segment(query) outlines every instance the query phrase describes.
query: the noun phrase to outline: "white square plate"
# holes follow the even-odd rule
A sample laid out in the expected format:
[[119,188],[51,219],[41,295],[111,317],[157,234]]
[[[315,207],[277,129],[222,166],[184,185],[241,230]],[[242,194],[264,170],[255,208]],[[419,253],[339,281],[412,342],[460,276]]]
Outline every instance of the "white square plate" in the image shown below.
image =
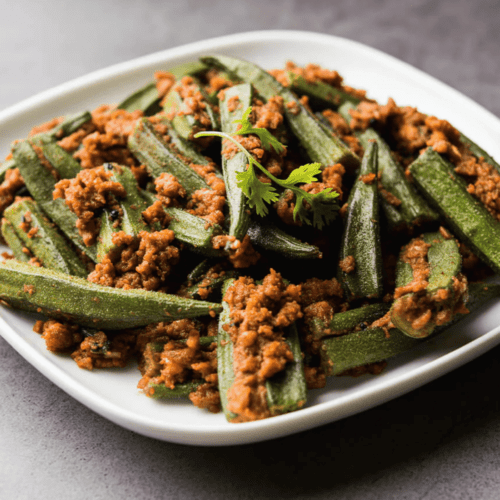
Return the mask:
[[[222,413],[214,415],[194,407],[188,402],[159,402],[146,397],[135,388],[140,376],[135,366],[122,370],[81,371],[70,358],[49,353],[39,335],[32,332],[33,317],[4,308],[0,309],[0,333],[23,357],[59,387],[82,403],[108,419],[135,432],[159,439],[193,445],[224,445],[248,443],[283,436],[346,417],[401,395],[471,360],[500,342],[500,330],[497,326],[500,309],[500,301],[493,301],[478,314],[468,317],[455,327],[409,352],[390,361],[386,370],[380,376],[334,377],[329,380],[326,389],[311,391],[308,405],[302,410],[262,421],[240,424],[227,424]],[[300,65],[312,62],[340,72],[348,85],[368,90],[369,96],[383,102],[392,96],[397,104],[417,106],[421,111],[446,119],[495,157],[500,158],[500,121],[488,111],[443,83],[390,56],[355,42],[331,36],[298,31],[264,31],[239,34],[198,42],[151,55],[89,74],[28,99],[0,113],[0,150],[5,156],[12,141],[26,136],[31,127],[56,116],[87,109],[91,110],[100,104],[117,102],[152,79],[153,71],[167,69],[209,53],[219,53],[247,59],[268,69],[282,67],[288,59]]]

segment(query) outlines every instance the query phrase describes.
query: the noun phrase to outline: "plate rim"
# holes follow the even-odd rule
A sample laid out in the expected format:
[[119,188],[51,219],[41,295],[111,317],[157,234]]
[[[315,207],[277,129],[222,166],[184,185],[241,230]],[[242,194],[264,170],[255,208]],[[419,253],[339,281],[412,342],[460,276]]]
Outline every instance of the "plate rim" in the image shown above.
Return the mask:
[[[331,401],[325,401],[299,411],[264,420],[232,425],[227,423],[203,426],[168,423],[167,428],[158,428],[156,419],[139,416],[106,400],[76,380],[64,376],[64,372],[47,357],[33,348],[5,321],[0,311],[0,333],[10,345],[38,371],[69,395],[95,412],[121,426],[149,437],[182,444],[213,446],[236,445],[261,441],[288,435],[341,419],[381,404],[417,388],[475,358],[500,343],[500,325],[465,345],[411,370],[380,386],[363,388],[354,395],[341,396]],[[291,30],[256,30],[204,39],[139,57],[94,71],[38,93],[0,112],[0,125],[18,115],[43,106],[55,99],[82,89],[88,85],[126,74],[163,61],[187,56],[191,53],[203,51],[211,53],[241,44],[256,42],[297,39],[330,43],[351,47],[383,59],[398,69],[415,74],[419,80],[452,94],[453,98],[466,103],[490,125],[499,127],[500,121],[493,113],[449,85],[411,65],[379,50],[359,42],[342,37],[309,31]],[[208,44],[211,48],[204,50]]]

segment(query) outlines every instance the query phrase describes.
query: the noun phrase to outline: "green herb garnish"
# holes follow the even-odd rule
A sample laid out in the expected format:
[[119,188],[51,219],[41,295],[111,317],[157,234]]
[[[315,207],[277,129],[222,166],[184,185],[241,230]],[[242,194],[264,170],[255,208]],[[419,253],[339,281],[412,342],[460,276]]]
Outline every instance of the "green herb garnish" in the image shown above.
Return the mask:
[[[221,132],[210,131],[197,133],[194,137],[209,136],[218,136],[230,140],[244,153],[248,160],[248,170],[237,174],[238,186],[249,199],[249,206],[255,209],[258,216],[264,216],[268,214],[267,204],[275,202],[279,199],[279,194],[271,183],[264,183],[257,178],[254,167],[260,170],[276,184],[285,189],[291,190],[295,195],[295,205],[293,213],[294,219],[310,225],[310,211],[313,216],[312,225],[320,229],[334,219],[339,208],[337,202],[338,193],[329,188],[315,194],[309,193],[301,189],[299,185],[318,181],[317,175],[321,174],[321,163],[312,163],[303,165],[291,172],[287,179],[282,180],[275,177],[250,154],[241,144],[228,134]],[[265,128],[254,128],[248,119],[252,109],[250,106],[243,115],[241,120],[234,121],[242,126],[235,135],[255,134],[260,138],[263,148],[269,151],[271,147],[279,154],[286,148]]]

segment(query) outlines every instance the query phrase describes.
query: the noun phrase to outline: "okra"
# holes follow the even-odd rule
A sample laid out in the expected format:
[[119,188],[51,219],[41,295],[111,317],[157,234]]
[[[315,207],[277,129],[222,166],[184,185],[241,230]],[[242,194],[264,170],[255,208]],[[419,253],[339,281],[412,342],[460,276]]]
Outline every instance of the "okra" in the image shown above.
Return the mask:
[[[266,398],[269,410],[272,415],[276,415],[300,409],[305,404],[307,391],[299,339],[296,327],[293,323],[287,330],[286,341],[290,347],[293,354],[293,361],[287,364],[284,370],[278,373],[266,381]],[[231,322],[229,305],[223,301],[222,306],[223,310],[219,317],[218,340],[217,353],[219,389],[221,400],[221,404],[227,420],[232,421],[238,417],[228,409],[228,399],[227,394],[235,379],[233,364],[233,345],[227,329]],[[225,282],[223,286],[223,296],[227,291],[234,282],[234,278]]]
[[289,127],[313,162],[319,162],[325,167],[338,163],[342,163],[348,171],[354,172],[359,166],[359,158],[354,154],[337,138],[326,132],[317,119],[299,100],[290,89],[284,87],[270,74],[255,64],[228,56],[217,55],[200,58],[203,62],[211,66],[222,68],[239,79],[254,86],[258,94],[267,99],[279,94],[284,100],[284,110]]
[[41,149],[43,155],[56,170],[60,178],[65,179],[70,179],[75,177],[81,171],[81,167],[78,161],[69,153],[60,146],[51,137],[41,134],[34,137],[31,140],[32,145]]
[[[170,388],[163,384],[150,382],[144,390],[147,396],[156,399],[175,399],[188,397],[190,393],[195,391],[197,387],[206,382],[202,379],[194,379],[189,381],[175,384],[175,388]],[[161,353],[166,342],[152,342],[147,345],[145,349],[149,349],[155,353]],[[216,337],[200,337],[200,347],[207,347],[217,341]],[[161,367],[159,363],[155,366],[158,376],[160,373]],[[175,342],[185,343],[185,340],[178,340]]]
[[167,172],[175,176],[179,182],[184,188],[189,196],[196,190],[209,188],[204,179],[179,158],[175,151],[170,148],[169,144],[162,139],[155,131],[153,126],[147,118],[143,118],[138,120],[133,133],[129,138],[128,147],[140,162],[146,165],[149,174],[154,178],[159,177],[162,173]]
[[[230,215],[230,224],[228,234],[242,240],[246,234],[250,223],[250,210],[248,204],[248,199],[238,185],[238,181],[237,177],[238,173],[246,171],[248,163],[245,153],[239,151],[230,158],[226,158],[224,154],[224,141],[222,147],[222,166]],[[244,112],[252,103],[253,92],[250,84],[240,84],[225,90],[223,99],[219,101],[219,105],[221,117],[221,131],[233,136],[239,127],[235,120],[241,120]],[[234,102],[235,98],[237,103],[236,107],[230,107],[229,103]]]
[[121,109],[129,112],[133,112],[138,110],[143,111],[145,116],[151,116],[162,110],[159,103],[160,99],[155,82],[150,82],[136,91],[118,104],[117,109]]
[[220,312],[221,308],[219,304],[182,298],[174,295],[137,289],[127,290],[101,286],[90,282],[84,279],[57,271],[10,260],[0,264],[0,299],[17,309],[40,313],[53,318],[60,319],[93,328],[108,330],[118,330],[137,327],[157,322],[208,315]]
[[360,101],[360,99],[342,90],[322,81],[310,82],[303,77],[291,71],[287,71],[286,75],[289,83],[288,87],[298,95],[306,95],[309,99],[309,103],[314,107],[333,107],[337,108],[345,102],[349,102],[357,105]]
[[[86,277],[88,273],[86,267],[77,254],[55,228],[53,224],[49,222],[33,200],[26,198],[21,198],[8,207],[4,212],[4,216],[12,225],[23,245],[48,268],[61,271],[75,276]],[[29,225],[26,232],[22,227],[23,223]]]
[[65,117],[62,122],[52,129],[47,132],[42,133],[54,139],[60,139],[69,135],[75,132],[83,125],[88,122],[92,119],[91,113],[87,111],[83,111]]
[[[222,311],[219,316],[217,340],[217,365],[218,381],[221,405],[226,418],[229,422],[235,419],[237,415],[228,409],[228,391],[234,382],[235,378],[233,366],[233,344],[228,330],[231,323],[230,310],[229,304],[223,300],[222,303]],[[234,283],[235,279],[229,279],[224,282],[222,289],[223,298],[227,291]]]
[[11,158],[12,159],[6,160],[0,165],[0,183],[4,181],[6,171],[16,167],[15,161]]
[[7,219],[3,218],[1,222],[1,232],[4,239],[7,244],[12,252],[13,255],[18,261],[27,262],[31,259],[31,254],[17,234],[16,230],[12,224]]
[[266,397],[269,410],[272,416],[286,413],[297,410],[303,407],[307,399],[307,389],[304,371],[302,353],[297,328],[295,322],[287,328],[286,341],[290,348],[293,354],[293,361],[287,364],[283,371],[276,374],[266,381]]
[[390,305],[385,303],[375,303],[343,312],[335,313],[329,321],[316,317],[307,318],[306,322],[308,330],[312,334],[314,339],[320,339],[326,337],[350,333],[358,327],[364,330],[372,323],[386,314],[390,310]]
[[[416,346],[421,345],[425,340],[409,337],[396,328],[389,329],[389,335],[381,328],[369,328],[364,330],[339,336],[323,338],[323,347],[320,351],[322,358],[322,365],[328,375],[338,375],[350,369],[376,362],[383,361],[409,350]],[[470,283],[469,288],[469,299],[467,303],[467,309],[472,313],[480,309],[487,302],[495,297],[500,297],[500,284]],[[433,337],[465,317],[467,315],[459,313],[455,315],[451,322],[435,329]]]
[[101,224],[97,246],[97,258],[99,262],[116,246],[112,241],[113,235],[118,232],[123,232],[136,238],[141,231],[149,231],[150,229],[142,217],[142,212],[148,207],[140,193],[135,177],[129,168],[108,162],[105,166],[106,171],[111,172],[110,181],[117,182],[123,186],[126,192],[126,196],[117,200],[119,204],[122,214],[119,220],[120,215],[113,210],[105,209],[101,218]]
[[58,180],[42,163],[31,145],[28,141],[21,141],[13,147],[13,155],[16,165],[19,169],[21,174],[30,193],[40,207],[71,241],[90,258],[95,262],[97,261],[96,245],[86,246],[82,238],[79,233],[76,225],[77,217],[69,208],[63,199],[59,198],[54,200],[52,195],[55,185]]
[[[391,308],[391,322],[408,336],[419,338],[428,337],[439,324],[450,321],[455,309],[466,301],[466,295],[461,287],[456,286],[461,268],[461,258],[457,242],[453,239],[446,239],[438,232],[422,234],[423,241],[428,245],[427,258],[429,269],[428,283],[424,291],[405,294],[397,298]],[[408,286],[414,280],[414,273],[411,265],[404,260],[405,252],[404,246],[397,266],[396,287]],[[416,302],[422,304],[423,311],[416,309],[418,316],[412,313],[411,305]],[[440,320],[440,313],[443,315],[448,312],[449,318]],[[422,321],[422,315],[426,315],[426,321]]]
[[[194,283],[187,287],[183,292],[183,296],[198,300],[204,300],[215,293],[220,291],[225,281],[229,279],[237,277],[240,274],[234,270],[227,270],[215,271],[210,275],[210,269]],[[203,296],[199,295],[202,289],[204,290]]]
[[500,239],[500,225],[487,210],[482,203],[467,192],[465,182],[456,175],[452,167],[438,154],[432,148],[428,148],[425,152],[410,165],[409,169],[414,181],[427,199],[429,203],[444,219],[459,239],[496,272],[500,273],[500,247],[498,243]]
[[[180,136],[186,140],[192,140],[195,134],[201,130],[205,130],[205,126],[201,123],[194,113],[187,114],[183,112],[187,105],[178,90],[174,87],[168,93],[163,103],[163,109],[171,121],[174,128]],[[204,110],[209,117],[211,130],[219,130],[219,119],[212,106],[209,97],[199,82],[193,78],[194,92],[202,95],[202,102],[205,106]]]
[[261,217],[259,220],[251,220],[247,233],[252,243],[252,244],[265,250],[278,253],[283,256],[292,259],[318,259],[322,257],[322,254],[318,247],[301,241],[282,230],[275,225]]
[[470,139],[461,133],[460,138],[461,142],[469,146],[470,151],[476,156],[484,158],[485,161],[496,169],[496,171],[500,173],[500,165],[484,150]]
[[[365,152],[359,173],[359,177],[352,188],[347,204],[347,210],[344,221],[344,231],[341,239],[339,277],[346,291],[349,300],[357,298],[372,298],[379,297],[383,290],[382,267],[378,205],[377,172],[377,143],[370,143]],[[346,266],[351,268],[346,271]]]
[[191,214],[184,210],[176,208],[166,208],[164,211],[172,217],[168,227],[173,231],[177,240],[187,245],[194,251],[207,256],[222,256],[222,251],[213,248],[212,240],[214,236],[223,234],[222,228],[216,224],[209,224],[205,219]]

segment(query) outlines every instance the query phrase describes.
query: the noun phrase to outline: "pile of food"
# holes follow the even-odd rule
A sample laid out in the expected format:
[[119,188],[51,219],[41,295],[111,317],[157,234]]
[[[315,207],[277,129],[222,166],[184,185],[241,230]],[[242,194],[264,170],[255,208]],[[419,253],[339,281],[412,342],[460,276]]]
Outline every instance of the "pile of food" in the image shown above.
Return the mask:
[[490,298],[500,295],[500,286],[480,281],[500,270],[500,167],[487,153],[445,121],[390,101],[381,105],[359,90],[346,86],[338,73],[312,64],[300,68],[289,61],[284,69],[267,71],[240,59],[215,55],[154,75],[154,80],[117,105],[104,105],[92,111],[58,118],[34,128],[26,139],[17,141],[0,169],[1,234],[11,250],[0,265],[0,299],[4,305],[42,315],[33,328],[45,340],[48,351],[68,354],[83,369],[122,367],[135,358],[142,376],[137,386],[152,398],[188,398],[195,405],[216,413],[222,409],[230,422],[248,422],[302,409],[309,390],[325,387],[327,376],[380,374],[390,358],[439,333]]

